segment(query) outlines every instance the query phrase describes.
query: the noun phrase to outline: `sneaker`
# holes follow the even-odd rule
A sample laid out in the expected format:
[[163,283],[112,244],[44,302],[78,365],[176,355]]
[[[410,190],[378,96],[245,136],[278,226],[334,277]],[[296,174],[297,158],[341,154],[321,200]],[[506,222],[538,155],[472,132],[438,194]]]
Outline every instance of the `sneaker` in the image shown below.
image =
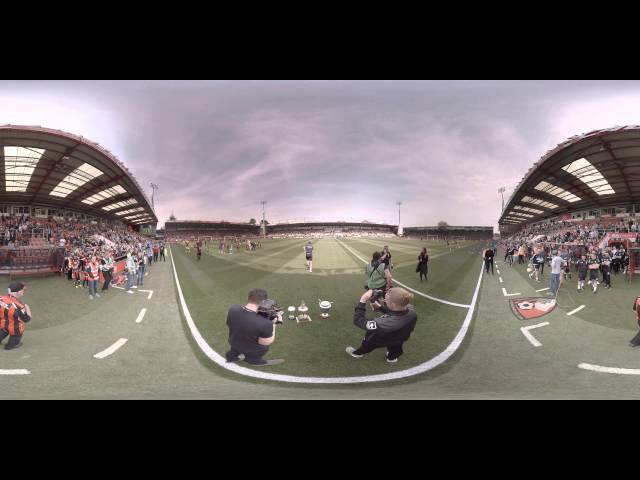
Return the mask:
[[387,363],[396,363],[398,362],[398,358],[393,359],[389,359],[388,356],[388,352],[386,352],[385,355]]
[[243,354],[239,354],[237,358],[234,360],[226,360],[227,363],[235,363],[241,361],[245,359],[245,355]]
[[361,358],[365,355],[359,355],[354,353],[357,349],[351,346],[348,346],[345,350],[348,354],[355,358]]
[[127,290],[126,293],[133,294],[135,293],[131,290]]
[[89,295],[89,299],[92,300],[94,299],[93,295]]
[[131,287],[135,289],[136,289],[139,287],[135,285],[133,286]]
[[102,297],[101,296],[101,295],[97,293],[94,295],[98,298]]
[[269,366],[281,364],[285,362],[285,360],[283,359],[269,359],[271,360],[267,360],[264,364],[253,364],[253,366],[260,367],[265,366]]

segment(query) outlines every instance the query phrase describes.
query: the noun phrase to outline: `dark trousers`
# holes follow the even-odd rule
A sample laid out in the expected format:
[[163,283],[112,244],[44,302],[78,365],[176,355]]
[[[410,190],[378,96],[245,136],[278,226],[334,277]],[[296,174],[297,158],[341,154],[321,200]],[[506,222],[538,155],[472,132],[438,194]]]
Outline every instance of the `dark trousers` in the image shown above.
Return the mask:
[[111,271],[103,271],[104,283],[102,289],[102,291],[108,290],[109,285],[111,281],[112,277]]
[[611,283],[610,272],[607,267],[607,269],[603,269],[602,273],[603,277],[603,283],[608,286],[611,286]]
[[10,340],[6,343],[5,350],[9,350],[15,348],[20,342],[22,338],[22,335],[14,335],[10,336],[9,337],[9,333],[5,330],[0,330],[0,342],[2,342],[8,335]]
[[404,353],[402,348],[403,342],[393,345],[385,346],[372,344],[366,340],[363,340],[359,348],[355,351],[353,353],[357,355],[363,355],[369,353],[374,350],[378,348],[387,348],[387,359],[392,360],[398,358]]
[[640,330],[637,335],[632,339],[630,343],[637,346],[638,345],[640,345]]
[[422,281],[422,277],[424,276],[424,279],[427,280],[428,268],[426,265],[422,265],[419,270],[420,277],[420,281]]
[[490,259],[485,259],[485,262],[486,272],[489,273],[489,268],[491,268],[491,272],[492,274],[494,273],[494,269],[493,267],[494,263],[492,258]]
[[263,346],[264,349],[261,351],[248,353],[242,352],[230,346],[230,350],[225,354],[227,362],[233,362],[238,360],[240,354],[245,354],[245,362],[256,365],[262,365],[268,362],[263,358],[269,350],[269,346]]
[[164,256],[164,251],[162,251],[161,250],[160,255],[164,262],[165,260],[166,262],[165,254]]
[[524,257],[523,255],[519,255],[518,258],[518,264],[522,264],[526,263],[524,261]]

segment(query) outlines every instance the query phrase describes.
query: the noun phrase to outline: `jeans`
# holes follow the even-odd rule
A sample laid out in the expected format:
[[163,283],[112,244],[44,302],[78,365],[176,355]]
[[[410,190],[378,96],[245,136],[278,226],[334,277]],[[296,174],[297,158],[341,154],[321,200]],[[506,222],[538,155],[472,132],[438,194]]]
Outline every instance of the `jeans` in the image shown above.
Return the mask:
[[126,278],[127,280],[126,289],[130,291],[133,285],[133,279],[134,275],[132,272],[128,271],[126,273]]
[[145,266],[140,266],[138,270],[138,274],[137,283],[138,286],[143,286],[143,282],[145,273]]
[[560,282],[560,275],[562,274],[556,274],[552,273],[550,277],[550,292],[554,294],[556,294],[559,288]]
[[89,281],[88,279],[89,287],[89,294],[92,295],[96,295],[97,291],[98,280],[96,280],[90,279]]

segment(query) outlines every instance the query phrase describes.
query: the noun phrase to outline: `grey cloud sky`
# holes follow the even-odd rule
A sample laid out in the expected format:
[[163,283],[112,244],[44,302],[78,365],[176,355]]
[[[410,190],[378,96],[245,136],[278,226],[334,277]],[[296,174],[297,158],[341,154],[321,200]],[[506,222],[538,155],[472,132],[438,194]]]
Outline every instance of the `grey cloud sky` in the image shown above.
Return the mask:
[[178,218],[244,221],[261,215],[260,200],[266,200],[269,221],[291,219],[397,221],[396,199],[403,201],[402,218],[404,225],[432,225],[443,219],[451,224],[496,225],[501,202],[496,190],[504,184],[508,195],[526,171],[545,152],[572,135],[617,124],[640,124],[640,82],[521,82],[515,81],[359,82],[229,82],[38,82],[0,82],[0,123],[37,124],[82,135],[107,147],[129,167],[141,185],[160,184],[156,211],[163,222],[173,210]]

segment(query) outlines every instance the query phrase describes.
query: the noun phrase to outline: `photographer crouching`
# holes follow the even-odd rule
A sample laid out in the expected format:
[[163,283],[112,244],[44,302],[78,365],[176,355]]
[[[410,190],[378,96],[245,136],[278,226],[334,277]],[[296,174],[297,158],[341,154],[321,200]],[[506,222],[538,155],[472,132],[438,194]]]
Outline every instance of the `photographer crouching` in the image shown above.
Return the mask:
[[371,298],[374,292],[370,289],[362,296],[355,308],[354,319],[354,324],[367,332],[358,350],[350,346],[346,348],[346,352],[355,358],[361,358],[366,354],[378,348],[387,347],[386,358],[388,363],[396,363],[403,352],[402,346],[409,338],[417,323],[417,315],[409,302],[414,296],[403,288],[393,287],[388,290],[385,296],[385,304],[381,307],[377,302],[373,305],[385,314],[380,317],[372,319],[366,319],[366,304]]
[[229,329],[229,339],[230,349],[226,354],[226,362],[236,362],[242,360],[256,366],[276,365],[283,363],[285,359],[276,359],[266,360],[262,357],[269,351],[269,346],[275,341],[276,325],[282,323],[282,312],[278,307],[275,301],[268,299],[267,292],[262,289],[255,289],[248,292],[248,302],[244,307],[239,305],[232,305],[228,311],[227,322]]

